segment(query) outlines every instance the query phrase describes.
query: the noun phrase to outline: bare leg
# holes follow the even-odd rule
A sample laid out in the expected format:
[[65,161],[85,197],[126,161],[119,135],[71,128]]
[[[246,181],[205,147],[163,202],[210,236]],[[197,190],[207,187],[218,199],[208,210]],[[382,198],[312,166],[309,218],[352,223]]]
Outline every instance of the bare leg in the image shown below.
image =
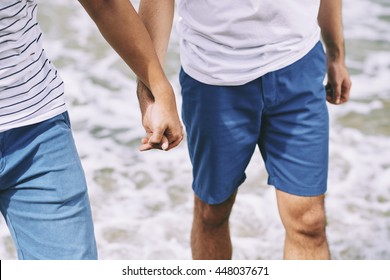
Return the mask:
[[209,260],[224,259],[232,259],[232,246],[230,238],[229,222],[229,218],[233,204],[234,204],[236,193],[235,193],[226,201],[217,205],[209,205],[201,201],[195,194],[194,211],[194,217],[191,235],[191,241],[192,255],[193,259]]
[[284,259],[330,259],[330,254],[327,241],[325,227],[326,223],[324,203],[324,195],[312,197],[302,197],[293,195],[277,190],[276,192],[279,212],[286,231],[284,254]]

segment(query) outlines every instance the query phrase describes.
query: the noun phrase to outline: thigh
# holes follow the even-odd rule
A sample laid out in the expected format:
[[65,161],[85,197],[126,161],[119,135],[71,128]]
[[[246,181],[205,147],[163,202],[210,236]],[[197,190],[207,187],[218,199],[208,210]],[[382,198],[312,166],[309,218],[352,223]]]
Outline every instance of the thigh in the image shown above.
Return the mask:
[[200,199],[209,204],[219,204],[228,199],[237,188],[245,179],[245,170],[255,149],[260,130],[261,114],[262,106],[259,81],[254,81],[242,86],[214,86],[201,83],[195,80],[182,71],[180,77],[183,99],[182,116],[186,129],[189,152],[193,168],[193,189]]
[[3,157],[5,158],[5,168],[2,175],[1,208],[15,242],[20,259],[93,259],[97,257],[91,212],[84,175],[70,129],[67,114],[64,113],[46,121],[33,125],[11,130],[5,133]]
[[258,142],[263,155],[269,175],[269,183],[278,189],[291,194],[303,196],[315,196],[323,194],[326,190],[328,169],[328,145],[329,139],[328,112],[326,102],[326,96],[323,84],[325,72],[325,57],[321,45],[317,45],[311,52],[302,59],[287,68],[263,76],[263,82],[269,90],[265,94],[273,90],[272,103],[267,106],[263,119],[262,135]]
[[321,230],[325,229],[326,218],[325,218],[324,195],[315,196],[307,197],[292,195],[276,189],[276,194],[278,206],[279,213],[284,226],[287,230],[291,230],[305,233],[306,232]]

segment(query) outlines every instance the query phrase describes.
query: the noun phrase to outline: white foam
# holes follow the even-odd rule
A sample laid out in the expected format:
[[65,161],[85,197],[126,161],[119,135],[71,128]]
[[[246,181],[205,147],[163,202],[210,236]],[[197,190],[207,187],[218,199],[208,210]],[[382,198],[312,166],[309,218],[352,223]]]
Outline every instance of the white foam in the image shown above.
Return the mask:
[[[191,255],[189,245],[192,214],[191,167],[185,142],[170,152],[153,151],[141,153],[137,151],[139,140],[144,134],[142,127],[132,74],[103,40],[92,22],[76,1],[60,0],[55,1],[41,0],[42,12],[54,10],[49,21],[42,25],[46,28],[46,49],[57,65],[66,84],[66,93],[74,131],[74,135],[87,178],[95,222],[95,230],[101,259],[189,259]],[[328,236],[334,259],[390,259],[390,237],[389,233],[390,217],[390,138],[384,135],[365,135],[360,130],[344,127],[337,121],[339,117],[351,112],[368,116],[372,111],[383,108],[383,100],[388,99],[390,94],[390,57],[388,52],[365,48],[362,52],[362,57],[348,55],[348,61],[361,72],[352,76],[353,86],[350,103],[340,106],[329,106],[332,120],[330,154],[329,189],[327,194]],[[256,152],[247,170],[248,179],[241,187],[232,215],[231,224],[235,259],[280,259],[283,253],[283,228],[278,216],[274,191],[272,187],[266,186],[266,175],[260,155]],[[389,43],[390,22],[378,19],[384,15],[390,16],[390,8],[375,1],[363,0],[344,0],[345,34],[348,40],[360,40],[373,43],[380,41]],[[15,258],[6,226],[2,221],[0,228],[0,254],[4,260]],[[177,70],[170,78],[178,94],[177,73],[180,61],[169,61],[169,67]],[[174,32],[170,50],[177,53],[177,39]],[[60,38],[58,28],[66,29],[65,38]],[[54,21],[62,14],[60,10],[70,18],[62,17],[60,23]],[[177,93],[177,101],[180,107],[181,99]]]

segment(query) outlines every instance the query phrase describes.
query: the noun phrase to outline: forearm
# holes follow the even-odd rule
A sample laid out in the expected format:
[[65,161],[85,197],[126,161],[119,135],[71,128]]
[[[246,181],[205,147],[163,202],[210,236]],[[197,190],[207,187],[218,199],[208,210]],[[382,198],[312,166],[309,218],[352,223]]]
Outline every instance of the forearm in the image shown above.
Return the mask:
[[155,49],[162,65],[164,64],[166,54],[168,47],[169,40],[171,32],[174,13],[174,0],[141,0],[139,10],[139,14],[142,21],[146,27],[152,40]]
[[166,93],[173,93],[170,84],[165,76],[158,58],[151,39],[143,23],[129,0],[78,0],[82,5],[94,21],[103,36],[145,85],[152,91],[154,98],[160,99],[173,98]]
[[342,0],[321,0],[320,9],[318,17],[318,21],[321,28],[322,36],[326,48],[327,60],[327,86],[326,97],[327,101],[333,104],[341,104],[347,102],[349,99],[349,94],[351,87],[351,82],[347,68],[345,64],[345,54],[342,19]]
[[[139,15],[149,33],[160,62],[163,67],[164,63],[168,47],[169,40],[171,32],[174,13],[174,0],[141,0],[139,8]],[[150,92],[142,83],[138,83],[137,93],[142,113],[144,113],[146,106],[154,102],[154,99]]]
[[325,45],[328,58],[333,61],[340,61],[344,62],[345,57],[344,42],[343,30],[342,17],[342,0],[321,0],[321,3],[318,18],[318,22],[321,29],[322,37]]

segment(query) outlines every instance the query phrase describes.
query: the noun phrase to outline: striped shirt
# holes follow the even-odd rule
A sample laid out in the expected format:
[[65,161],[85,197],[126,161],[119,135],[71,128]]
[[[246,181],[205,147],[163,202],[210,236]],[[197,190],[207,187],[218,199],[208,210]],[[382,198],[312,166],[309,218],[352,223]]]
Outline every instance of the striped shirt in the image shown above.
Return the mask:
[[52,63],[46,56],[45,52],[42,45],[42,32],[37,21],[37,0],[1,0],[0,5],[0,132],[18,127],[36,123],[48,119],[66,111],[64,99],[64,89],[63,82]]

